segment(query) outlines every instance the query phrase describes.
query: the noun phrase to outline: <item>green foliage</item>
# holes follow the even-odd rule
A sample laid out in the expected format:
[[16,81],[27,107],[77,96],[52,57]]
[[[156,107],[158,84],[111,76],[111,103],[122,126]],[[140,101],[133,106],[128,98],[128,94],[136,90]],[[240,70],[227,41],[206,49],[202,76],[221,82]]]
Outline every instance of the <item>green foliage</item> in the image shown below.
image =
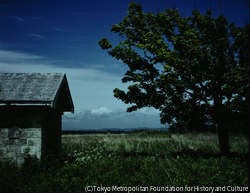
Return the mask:
[[107,49],[112,48],[112,46],[109,41],[105,38],[101,38],[103,39],[98,42],[99,44],[102,48],[103,49]]
[[[132,82],[126,93],[118,88],[114,88],[114,96],[127,104],[134,104],[126,110],[131,112],[144,107],[152,107],[161,110],[160,118],[161,123],[173,124],[177,123],[181,124],[185,123],[188,131],[194,130],[199,131],[210,130],[205,127],[205,123],[210,122],[218,127],[218,133],[220,142],[220,146],[223,152],[228,153],[228,129],[249,133],[249,129],[250,97],[250,66],[249,33],[250,25],[248,22],[243,28],[236,27],[234,23],[229,23],[226,17],[220,14],[217,18],[213,18],[211,10],[208,10],[204,16],[195,9],[192,13],[192,17],[182,17],[178,10],[168,9],[160,13],[143,13],[141,4],[129,3],[128,14],[120,23],[113,26],[111,31],[117,33],[126,39],[112,49],[108,51],[109,55],[118,60],[122,60],[129,68],[122,80],[123,83]],[[107,39],[102,39],[99,43],[102,49],[107,49],[112,47]],[[233,124],[227,120],[233,120]],[[162,68],[158,68],[160,64]]]
[[[145,187],[154,186],[160,187],[165,186],[188,187],[197,186],[217,187],[224,186],[240,186],[244,187],[249,186],[249,171],[248,152],[233,153],[230,157],[221,156],[219,153],[214,153],[214,150],[205,145],[200,150],[193,150],[189,148],[197,143],[204,143],[201,134],[172,135],[165,131],[157,131],[156,130],[135,134],[120,135],[126,139],[134,142],[134,146],[130,149],[127,148],[127,142],[118,141],[118,147],[116,151],[109,150],[107,144],[94,140],[95,142],[88,144],[87,142],[83,143],[63,145],[61,156],[56,157],[51,154],[46,155],[42,160],[38,160],[33,156],[29,156],[27,151],[25,157],[25,161],[20,167],[11,160],[4,162],[0,162],[0,192],[46,192],[50,193],[79,192],[84,192],[86,186],[103,186],[107,187],[118,186],[141,186]],[[242,141],[243,137],[235,136],[233,141],[238,142]],[[167,143],[160,142],[163,139],[167,139]],[[245,143],[245,147],[238,147],[244,149],[249,146]],[[204,138],[210,136],[203,134]],[[184,138],[193,140],[185,141]],[[237,148],[234,144],[235,151],[237,152]],[[88,137],[94,139],[96,136]],[[209,143],[213,138],[209,138]]]

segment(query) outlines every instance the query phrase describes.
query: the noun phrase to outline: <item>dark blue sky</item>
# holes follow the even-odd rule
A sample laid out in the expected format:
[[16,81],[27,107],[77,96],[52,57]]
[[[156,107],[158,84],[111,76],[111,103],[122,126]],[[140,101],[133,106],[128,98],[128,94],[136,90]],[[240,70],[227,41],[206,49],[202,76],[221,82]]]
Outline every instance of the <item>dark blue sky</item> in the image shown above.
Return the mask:
[[[114,44],[125,40],[110,31],[112,25],[117,24],[126,16],[126,13],[130,0],[83,0],[0,0],[0,72],[63,72],[67,74],[68,80],[76,110],[74,115],[66,114],[63,119],[63,128],[91,128],[95,129],[107,127],[165,127],[160,124],[158,111],[149,108],[128,114],[125,113],[127,106],[114,98],[112,90],[117,87],[125,90],[128,85],[123,85],[120,80],[126,71],[127,67],[121,62],[110,57],[105,50],[101,50],[98,42],[102,37],[106,37]],[[147,0],[136,0],[143,5],[143,12],[157,12],[175,5],[183,16],[190,16],[195,6],[201,13],[205,14],[207,8],[210,8],[209,1],[215,18],[221,13],[223,14],[238,26],[243,26],[245,21],[249,21],[249,0]]]

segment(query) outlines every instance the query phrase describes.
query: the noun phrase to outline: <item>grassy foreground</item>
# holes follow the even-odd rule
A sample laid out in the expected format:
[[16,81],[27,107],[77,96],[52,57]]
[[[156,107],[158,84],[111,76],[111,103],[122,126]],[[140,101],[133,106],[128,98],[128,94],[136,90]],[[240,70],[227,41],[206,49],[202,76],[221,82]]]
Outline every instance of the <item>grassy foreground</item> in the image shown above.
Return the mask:
[[229,191],[239,191],[243,188],[249,186],[249,163],[248,159],[249,151],[249,141],[247,137],[241,136],[230,136],[230,145],[231,155],[228,157],[221,156],[218,142],[217,135],[208,133],[200,134],[174,134],[164,131],[149,131],[135,134],[105,134],[83,135],[64,135],[62,138],[62,153],[58,159],[49,154],[41,161],[27,155],[25,163],[19,167],[13,162],[0,163],[0,192],[44,192],[48,193],[81,192],[85,192],[86,187],[94,192],[155,192],[159,190],[166,192],[171,192],[180,190],[192,192],[212,192],[212,187],[214,192],[222,190]]

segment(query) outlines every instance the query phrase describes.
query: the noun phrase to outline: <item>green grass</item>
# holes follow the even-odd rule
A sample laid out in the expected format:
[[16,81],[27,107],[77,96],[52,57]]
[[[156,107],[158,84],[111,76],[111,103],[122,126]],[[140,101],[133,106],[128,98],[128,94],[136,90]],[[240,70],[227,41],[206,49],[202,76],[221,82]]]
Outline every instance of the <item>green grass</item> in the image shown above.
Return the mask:
[[85,192],[85,186],[96,186],[109,187],[112,191],[112,186],[133,187],[147,187],[150,191],[150,186],[159,187],[184,187],[182,188],[198,186],[214,187],[235,186],[244,187],[249,186],[249,173],[248,150],[249,142],[246,136],[230,136],[230,145],[231,155],[228,157],[221,156],[217,136],[214,134],[174,134],[164,131],[148,131],[143,133],[131,134],[107,134],[85,135],[66,135],[62,137],[62,153],[58,159],[49,154],[41,161],[27,155],[26,161],[22,166],[18,167],[15,163],[11,162],[0,163],[0,192],[16,191],[17,192],[61,192]]

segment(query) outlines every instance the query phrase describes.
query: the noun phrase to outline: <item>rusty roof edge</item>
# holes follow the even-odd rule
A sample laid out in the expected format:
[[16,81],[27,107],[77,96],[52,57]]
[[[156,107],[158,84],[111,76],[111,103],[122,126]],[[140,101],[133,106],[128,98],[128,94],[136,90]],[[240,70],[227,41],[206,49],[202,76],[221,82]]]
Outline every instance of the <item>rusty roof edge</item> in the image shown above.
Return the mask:
[[71,113],[74,114],[74,106],[70,91],[68,84],[67,77],[66,79],[66,74],[64,74],[63,78],[60,84],[58,90],[57,88],[57,92],[55,96],[53,101],[51,102],[51,106],[54,108],[56,108],[56,102],[60,92],[63,86],[64,83],[66,86],[68,96],[70,101],[71,107]]

